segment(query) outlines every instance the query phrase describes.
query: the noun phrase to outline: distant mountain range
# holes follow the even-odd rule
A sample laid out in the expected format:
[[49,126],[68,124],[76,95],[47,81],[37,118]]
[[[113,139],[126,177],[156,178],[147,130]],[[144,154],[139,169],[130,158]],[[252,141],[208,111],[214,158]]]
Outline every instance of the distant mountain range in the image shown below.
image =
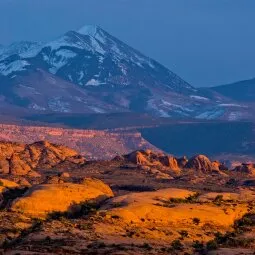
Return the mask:
[[[161,64],[127,45],[97,26],[85,26],[77,31],[70,31],[53,41],[46,43],[22,42],[13,44],[7,47],[0,46],[0,114],[23,115],[31,114],[68,113],[105,113],[124,112],[147,113],[153,116],[162,117],[181,118],[239,120],[253,118],[255,106],[251,103],[254,98],[254,85],[250,86],[243,100],[239,100],[242,85],[236,85],[235,92],[224,86],[211,89],[196,89]],[[249,93],[253,89],[253,94]]]
[[255,78],[252,79],[243,81],[241,81],[236,83],[225,85],[219,86],[212,88],[215,91],[231,99],[236,101],[241,102],[255,103]]

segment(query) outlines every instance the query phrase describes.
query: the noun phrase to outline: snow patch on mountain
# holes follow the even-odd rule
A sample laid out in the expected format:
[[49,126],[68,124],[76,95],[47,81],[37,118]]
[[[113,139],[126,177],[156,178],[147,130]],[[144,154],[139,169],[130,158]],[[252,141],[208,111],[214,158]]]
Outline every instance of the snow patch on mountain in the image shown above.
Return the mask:
[[193,112],[194,110],[187,107],[185,107],[182,105],[175,104],[168,102],[164,100],[161,100],[163,105],[164,105],[170,108],[170,109],[174,109],[172,110],[176,109],[186,112]]
[[104,113],[106,112],[102,109],[98,107],[94,106],[91,106],[89,107],[93,112],[98,113]]
[[148,108],[154,111],[161,117],[171,117],[172,115],[177,116],[186,116],[188,117],[194,110],[185,106],[172,103],[168,102],[169,101],[161,100],[157,101],[157,100],[152,99],[148,101]]
[[82,49],[84,48],[84,44],[82,42],[79,38],[75,38],[77,39],[75,40],[67,34],[55,40],[44,45],[44,48],[46,48],[48,47],[53,51],[57,50],[62,47],[73,47],[77,48]]
[[4,75],[2,76],[7,76],[13,73],[13,72],[17,72],[27,70],[24,68],[30,65],[27,61],[23,60],[17,60],[9,63],[0,63],[0,74]]
[[214,109],[210,110],[203,112],[195,117],[198,119],[202,119],[211,120],[216,119],[220,117],[224,114],[224,110],[220,109]]
[[94,25],[86,25],[84,26],[77,31],[79,33],[85,35],[89,35],[94,37],[95,36],[97,32],[98,26]]
[[86,84],[86,86],[98,86],[102,84],[101,82],[95,79],[93,79],[89,80]]
[[219,104],[219,106],[226,107],[240,107],[245,108],[248,107],[243,105],[237,104]]
[[198,100],[208,101],[209,99],[205,97],[195,95],[191,95],[190,98]]
[[67,113],[71,112],[69,103],[64,101],[63,100],[61,97],[56,96],[56,97],[51,98],[48,103],[48,106],[52,111],[57,112]]
[[54,58],[50,60],[50,63],[52,67],[48,70],[53,74],[56,74],[59,69],[67,64],[70,60],[71,59],[77,56],[77,54],[70,50],[64,49],[58,50],[55,54]]
[[0,60],[2,60],[12,55],[18,55],[23,58],[32,57],[36,56],[40,51],[43,45],[42,43],[32,42],[24,41],[19,42],[13,43],[7,46],[0,48]]

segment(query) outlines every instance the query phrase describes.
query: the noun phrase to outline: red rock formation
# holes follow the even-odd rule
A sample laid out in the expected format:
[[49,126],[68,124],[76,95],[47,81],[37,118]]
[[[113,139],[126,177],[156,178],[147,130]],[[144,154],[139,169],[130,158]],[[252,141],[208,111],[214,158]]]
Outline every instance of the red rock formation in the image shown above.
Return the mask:
[[213,170],[214,167],[216,167],[215,165],[213,166],[212,162],[204,155],[198,155],[191,158],[186,165],[186,169],[187,168],[198,170],[205,172],[209,172]]
[[169,168],[169,170],[178,171],[180,170],[177,160],[174,157],[160,153],[156,153],[149,150],[145,150],[147,151],[136,151],[124,156],[125,159],[135,164],[145,166],[159,166]]
[[79,156],[77,152],[64,146],[52,144],[46,141],[42,141],[27,145],[8,142],[0,142],[0,173],[7,174],[17,175],[21,175],[38,176],[33,170],[39,169],[50,169],[66,162],[73,164],[82,164],[86,161],[83,157]]
[[163,165],[170,168],[170,169],[175,171],[180,170],[179,165],[178,167],[178,163],[176,159],[177,158],[173,158],[175,157],[164,155],[166,156],[163,156],[159,157],[159,162]]
[[142,165],[150,165],[150,161],[148,159],[147,161],[146,155],[143,155],[145,154],[139,151],[134,151],[136,152],[133,152],[127,156],[128,161],[129,161],[135,164]]

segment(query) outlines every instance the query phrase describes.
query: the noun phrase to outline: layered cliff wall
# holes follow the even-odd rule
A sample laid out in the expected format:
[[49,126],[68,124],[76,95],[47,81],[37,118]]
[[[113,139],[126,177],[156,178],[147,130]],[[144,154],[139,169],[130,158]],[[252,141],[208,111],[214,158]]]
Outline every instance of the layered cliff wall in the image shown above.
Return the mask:
[[126,132],[122,131],[118,132],[114,132],[91,130],[85,130],[61,128],[31,126],[29,126],[0,124],[0,140],[5,141],[13,141],[23,143],[30,143],[42,140],[46,140],[53,143],[62,144],[76,150],[87,158],[90,159],[109,159],[119,154],[125,154],[138,149],[156,149],[152,145],[143,138],[139,132]]

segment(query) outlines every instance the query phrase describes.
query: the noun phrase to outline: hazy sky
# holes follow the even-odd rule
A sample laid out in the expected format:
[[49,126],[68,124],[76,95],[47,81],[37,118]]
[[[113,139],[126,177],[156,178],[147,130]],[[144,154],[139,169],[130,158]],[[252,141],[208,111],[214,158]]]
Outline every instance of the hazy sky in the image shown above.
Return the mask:
[[255,0],[0,0],[0,44],[8,44],[14,41],[23,40],[47,41],[55,38],[69,30],[74,30],[86,24],[96,24],[101,26],[110,33],[165,65],[195,86],[204,86],[217,85],[255,77]]

